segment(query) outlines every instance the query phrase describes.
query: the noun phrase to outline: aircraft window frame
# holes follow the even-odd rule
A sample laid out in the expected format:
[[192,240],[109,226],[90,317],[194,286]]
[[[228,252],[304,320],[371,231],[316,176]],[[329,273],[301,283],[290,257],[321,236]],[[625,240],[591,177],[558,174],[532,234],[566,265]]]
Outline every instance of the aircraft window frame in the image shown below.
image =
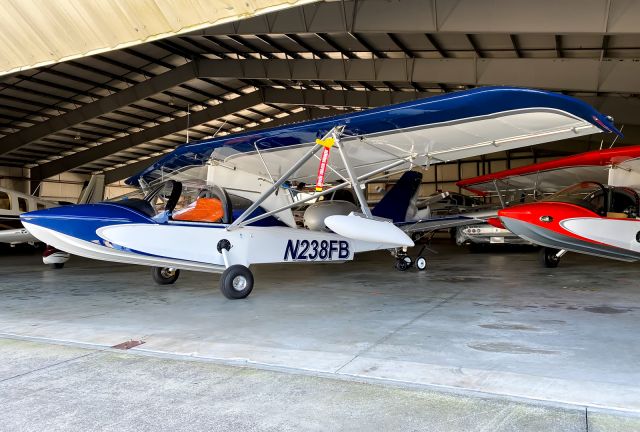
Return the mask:
[[[539,202],[562,202],[579,206],[591,211],[601,216],[605,216],[610,206],[609,191],[605,186],[598,182],[590,181],[585,181],[570,186],[540,200]],[[603,200],[601,205],[594,205],[594,199],[601,196]],[[587,192],[589,186],[592,186],[591,191]],[[581,190],[586,192],[580,193]]]
[[12,206],[11,197],[8,193],[4,191],[0,191],[0,210],[12,210]]
[[22,212],[28,212],[29,210],[29,203],[27,199],[23,197],[17,197],[18,207],[19,211]]
[[[633,218],[637,218],[640,213],[640,197],[636,191],[630,188],[626,187],[611,187],[610,189],[609,206],[608,211],[623,213],[627,214],[628,217]],[[615,194],[623,195],[630,199],[634,203],[632,207],[626,207],[625,209],[615,208],[611,207],[615,204]]]

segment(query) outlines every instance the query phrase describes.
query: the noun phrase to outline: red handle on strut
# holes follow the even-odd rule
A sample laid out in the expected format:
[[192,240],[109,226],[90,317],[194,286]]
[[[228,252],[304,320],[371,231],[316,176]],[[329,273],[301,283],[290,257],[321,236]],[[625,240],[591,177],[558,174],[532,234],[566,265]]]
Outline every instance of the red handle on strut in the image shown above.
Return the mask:
[[320,145],[324,147],[320,160],[319,168],[318,169],[317,180],[315,190],[320,193],[323,189],[326,171],[330,154],[330,150],[334,143],[334,138],[330,137],[323,140],[321,139],[316,139],[316,144]]

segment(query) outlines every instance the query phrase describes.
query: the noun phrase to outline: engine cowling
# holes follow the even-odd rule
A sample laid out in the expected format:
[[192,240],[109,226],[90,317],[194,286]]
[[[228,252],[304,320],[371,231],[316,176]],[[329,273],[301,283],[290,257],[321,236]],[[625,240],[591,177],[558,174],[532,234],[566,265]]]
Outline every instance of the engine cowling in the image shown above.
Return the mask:
[[347,215],[352,212],[356,212],[360,209],[356,205],[348,201],[334,200],[328,201],[320,201],[311,205],[305,210],[303,218],[304,226],[310,230],[317,231],[331,231],[325,224],[325,219],[330,216],[337,215]]

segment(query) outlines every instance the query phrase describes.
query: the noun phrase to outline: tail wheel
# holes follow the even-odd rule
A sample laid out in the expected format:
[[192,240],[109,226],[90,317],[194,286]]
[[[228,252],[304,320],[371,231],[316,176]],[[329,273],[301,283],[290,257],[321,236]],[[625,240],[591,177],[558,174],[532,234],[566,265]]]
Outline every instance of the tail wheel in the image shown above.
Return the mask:
[[232,300],[239,299],[243,299],[249,296],[253,288],[254,282],[253,274],[246,266],[240,265],[232,265],[223,272],[220,279],[220,290],[225,297]]
[[543,266],[547,268],[556,268],[560,262],[560,258],[556,255],[561,251],[558,249],[543,247],[539,253],[540,261]]
[[153,267],[151,270],[152,277],[155,282],[160,285],[166,285],[175,283],[178,278],[180,274],[180,270],[178,269],[166,267]]
[[422,271],[426,270],[427,266],[427,259],[422,256],[417,257],[415,263],[416,268],[420,271]]

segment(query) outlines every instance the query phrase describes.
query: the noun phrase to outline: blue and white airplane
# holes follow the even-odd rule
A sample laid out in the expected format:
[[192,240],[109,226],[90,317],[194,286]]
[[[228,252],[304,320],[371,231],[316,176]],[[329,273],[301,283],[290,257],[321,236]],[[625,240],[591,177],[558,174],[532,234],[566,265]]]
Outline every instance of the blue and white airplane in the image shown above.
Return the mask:
[[[486,87],[281,127],[222,137],[182,146],[128,181],[146,191],[144,198],[130,198],[104,203],[69,206],[30,212],[21,216],[24,226],[40,240],[70,253],[96,259],[152,266],[154,278],[158,283],[174,283],[181,269],[221,273],[220,289],[228,299],[246,298],[253,289],[254,279],[249,267],[253,264],[292,262],[342,262],[352,260],[356,252],[412,247],[414,243],[402,228],[406,224],[406,207],[381,206],[373,215],[368,206],[362,189],[367,182],[419,167],[428,167],[432,164],[601,132],[619,133],[611,119],[585,103],[569,96],[536,90],[502,87]],[[356,196],[357,206],[317,200],[321,196],[327,197],[349,187]],[[301,224],[294,210],[308,204]],[[306,194],[304,184],[315,184],[316,190]]]

